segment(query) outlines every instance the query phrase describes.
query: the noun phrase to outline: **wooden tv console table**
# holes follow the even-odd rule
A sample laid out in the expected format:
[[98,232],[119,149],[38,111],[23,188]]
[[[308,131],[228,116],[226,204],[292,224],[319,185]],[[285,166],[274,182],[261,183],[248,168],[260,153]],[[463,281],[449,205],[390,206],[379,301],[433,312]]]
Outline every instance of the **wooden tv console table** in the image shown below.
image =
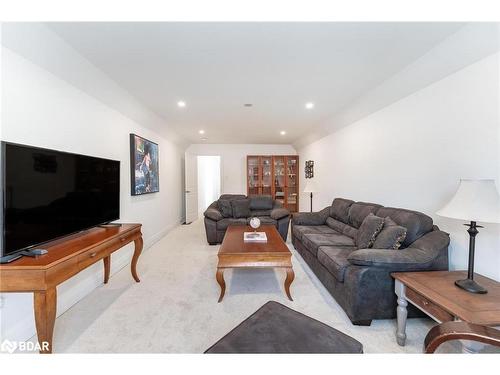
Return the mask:
[[121,226],[97,227],[50,242],[39,247],[49,250],[47,254],[35,257],[23,257],[11,263],[0,265],[0,292],[34,292],[34,312],[38,341],[42,349],[40,353],[51,353],[54,324],[56,316],[57,286],[98,261],[102,260],[104,265],[104,283],[108,283],[110,272],[110,262],[111,254],[131,242],[135,242],[135,248],[131,264],[131,273],[136,282],[140,281],[137,275],[136,266],[143,247],[141,224],[121,224]]

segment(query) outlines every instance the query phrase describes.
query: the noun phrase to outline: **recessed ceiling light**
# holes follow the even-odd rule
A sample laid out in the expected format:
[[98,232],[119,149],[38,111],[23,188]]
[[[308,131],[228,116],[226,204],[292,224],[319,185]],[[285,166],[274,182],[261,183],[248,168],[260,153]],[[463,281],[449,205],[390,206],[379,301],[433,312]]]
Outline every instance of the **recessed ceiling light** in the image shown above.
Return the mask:
[[182,108],[186,107],[186,103],[183,101],[178,101],[177,104],[178,107]]
[[199,130],[199,134],[203,134],[206,132],[203,130]]
[[286,133],[286,131],[280,131],[281,136],[282,135],[285,135]]
[[206,141],[209,139],[206,137],[202,137],[201,139],[202,141]]
[[312,102],[308,102],[305,104],[305,108],[308,109],[313,109],[314,107],[314,103]]

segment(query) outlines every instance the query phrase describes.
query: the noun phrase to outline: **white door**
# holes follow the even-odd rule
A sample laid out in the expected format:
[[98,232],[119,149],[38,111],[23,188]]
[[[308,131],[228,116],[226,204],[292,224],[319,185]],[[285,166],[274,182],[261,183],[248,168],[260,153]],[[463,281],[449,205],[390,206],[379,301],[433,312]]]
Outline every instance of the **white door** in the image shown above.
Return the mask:
[[185,153],[185,196],[186,218],[186,223],[188,224],[194,221],[198,218],[198,184],[197,180],[198,176],[197,167],[197,156],[189,153]]

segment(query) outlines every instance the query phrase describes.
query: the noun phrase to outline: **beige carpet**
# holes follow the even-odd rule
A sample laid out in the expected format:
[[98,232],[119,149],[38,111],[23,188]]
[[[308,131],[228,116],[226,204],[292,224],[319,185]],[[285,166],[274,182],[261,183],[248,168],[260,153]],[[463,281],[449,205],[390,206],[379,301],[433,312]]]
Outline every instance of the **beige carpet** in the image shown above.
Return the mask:
[[434,323],[427,319],[409,319],[407,330],[408,339],[405,347],[397,346],[395,339],[396,320],[375,320],[370,327],[357,327],[352,325],[343,311],[310,270],[297,253],[293,250],[293,263],[296,276],[291,288],[294,301],[288,301],[283,290],[284,272],[267,269],[225,271],[227,289],[223,303],[217,303],[219,287],[215,279],[218,246],[210,246],[206,243],[203,222],[199,220],[192,224],[178,227],[148,250],[140,258],[138,267],[141,283],[134,282],[127,267],[115,274],[107,285],[99,287],[57,319],[54,337],[54,352],[87,353],[201,353],[266,302],[270,300],[275,300],[327,324],[359,340],[363,344],[365,353],[421,353],[425,335]]

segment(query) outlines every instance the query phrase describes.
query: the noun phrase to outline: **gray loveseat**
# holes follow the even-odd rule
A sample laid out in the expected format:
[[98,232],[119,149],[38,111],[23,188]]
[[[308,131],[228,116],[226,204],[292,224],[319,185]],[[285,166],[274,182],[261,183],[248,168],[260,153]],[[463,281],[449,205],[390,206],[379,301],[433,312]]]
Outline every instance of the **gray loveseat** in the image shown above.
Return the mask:
[[[377,204],[367,203],[338,198],[333,201],[332,205],[314,213],[295,213],[292,219],[292,244],[334,298],[341,305],[353,324],[360,325],[370,325],[372,319],[387,319],[396,317],[397,298],[394,291],[394,281],[390,273],[401,271],[448,270],[448,255],[449,235],[433,225],[432,219],[423,213],[397,208],[383,207]],[[406,228],[406,236],[398,250],[369,248],[360,250],[355,245],[359,227],[370,213],[383,218],[389,217],[399,226]],[[414,307],[408,306],[409,317],[421,315]]]
[[[274,201],[271,196],[259,195],[246,197],[245,195],[229,194],[224,194],[216,201],[211,204],[204,213],[204,220],[207,238],[207,242],[212,245],[217,244],[222,242],[226,230],[229,225],[247,225],[252,217],[258,217],[263,225],[268,224],[275,225],[277,229],[284,241],[287,239],[290,217],[289,211],[283,208],[280,202]],[[231,202],[235,200],[246,201],[248,204],[249,211],[236,212],[238,209],[231,206]],[[224,207],[229,207],[227,212]],[[236,206],[233,202],[232,205]]]

